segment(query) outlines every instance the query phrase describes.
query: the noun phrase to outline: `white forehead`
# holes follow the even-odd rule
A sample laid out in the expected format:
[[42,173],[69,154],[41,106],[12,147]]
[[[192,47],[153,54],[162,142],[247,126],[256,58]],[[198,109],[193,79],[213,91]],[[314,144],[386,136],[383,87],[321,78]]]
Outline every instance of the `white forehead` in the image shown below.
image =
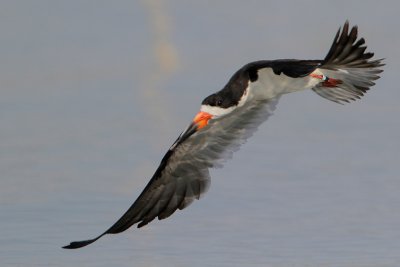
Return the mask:
[[213,116],[222,116],[227,114],[233,111],[236,107],[236,106],[231,107],[227,108],[223,108],[216,106],[205,105],[201,105],[200,111],[205,112],[212,115]]
[[240,100],[237,105],[226,108],[224,108],[216,106],[205,105],[201,105],[200,111],[205,112],[217,117],[226,115],[227,114],[228,114],[237,108],[243,106],[248,99],[249,93],[248,95],[249,88],[246,88]]

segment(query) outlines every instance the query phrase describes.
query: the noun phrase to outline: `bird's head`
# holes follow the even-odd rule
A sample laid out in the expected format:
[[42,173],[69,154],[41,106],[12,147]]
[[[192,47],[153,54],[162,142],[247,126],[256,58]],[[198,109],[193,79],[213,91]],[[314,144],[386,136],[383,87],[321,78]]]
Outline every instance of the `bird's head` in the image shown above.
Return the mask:
[[250,81],[249,72],[247,69],[241,69],[235,73],[223,89],[215,93],[210,95],[203,100],[201,104],[200,112],[196,115],[192,123],[196,125],[198,130],[206,126],[210,119],[217,119],[227,115],[243,105],[248,100],[249,84]]
[[197,129],[201,129],[207,125],[210,119],[215,119],[222,116],[229,114],[233,110],[235,106],[230,103],[229,98],[225,97],[220,92],[211,95],[205,98],[202,102],[200,110],[197,114],[193,120],[193,122],[197,125]]
[[200,110],[197,114],[193,120],[193,123],[197,125],[197,129],[201,129],[207,125],[210,119],[216,119],[227,115],[234,111],[237,108],[243,105],[243,104],[246,99],[247,95],[246,91],[242,91],[240,96],[236,96],[232,95],[232,91],[227,91],[231,94],[227,94],[223,89],[219,92],[211,95],[205,98],[202,102]]

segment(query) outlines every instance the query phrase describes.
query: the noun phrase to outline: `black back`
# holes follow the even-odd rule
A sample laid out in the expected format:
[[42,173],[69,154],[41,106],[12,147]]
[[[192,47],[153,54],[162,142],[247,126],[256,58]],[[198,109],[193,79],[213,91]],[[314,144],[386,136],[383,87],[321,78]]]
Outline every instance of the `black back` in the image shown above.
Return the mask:
[[203,105],[218,106],[222,108],[227,108],[238,104],[244,92],[248,86],[249,81],[251,82],[255,82],[259,79],[258,70],[265,68],[271,68],[276,75],[280,75],[283,74],[290,77],[295,78],[303,77],[308,75],[321,65],[322,61],[320,60],[306,60],[282,59],[280,60],[264,60],[252,62],[245,65],[235,73],[224,87],[223,89],[205,98],[202,103]]

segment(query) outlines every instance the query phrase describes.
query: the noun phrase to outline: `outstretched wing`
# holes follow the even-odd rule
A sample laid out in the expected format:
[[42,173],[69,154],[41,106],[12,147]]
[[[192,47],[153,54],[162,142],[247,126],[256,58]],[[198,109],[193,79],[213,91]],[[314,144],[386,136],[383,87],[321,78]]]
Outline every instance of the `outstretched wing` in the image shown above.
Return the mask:
[[93,239],[83,241],[73,242],[63,248],[71,249],[83,247],[95,241],[106,234],[115,234],[124,231],[136,223],[140,228],[156,218],[163,219],[168,217],[178,209],[183,209],[207,191],[210,183],[209,168],[218,167],[228,158],[252,135],[259,125],[271,115],[281,94],[310,88],[323,97],[338,103],[348,102],[359,98],[373,85],[373,81],[379,78],[378,74],[383,71],[378,67],[383,66],[382,60],[371,60],[373,53],[365,53],[364,38],[357,40],[357,26],[353,27],[349,33],[349,26],[347,21],[342,31],[338,31],[331,48],[324,60],[291,60],[257,61],[248,64],[236,72],[226,86],[219,93],[231,95],[231,99],[239,100],[245,90],[250,89],[256,91],[258,87],[268,87],[270,95],[262,100],[253,99],[238,107],[228,114],[217,119],[211,119],[206,127],[198,129],[192,124],[180,136],[167,152],[153,177],[138,198],[123,216],[104,233]]
[[332,101],[339,103],[347,102],[358,99],[372,86],[376,84],[373,81],[379,78],[378,74],[384,71],[379,68],[385,65],[382,62],[383,59],[371,60],[375,53],[365,52],[366,49],[364,37],[357,40],[358,30],[357,26],[352,27],[349,33],[349,24],[347,20],[342,29],[339,29],[335,37],[332,45],[327,55],[321,65],[310,75],[322,81],[315,87],[311,89],[321,96]]
[[178,209],[183,209],[200,197],[206,192],[210,184],[210,178],[209,169],[213,167],[220,167],[226,159],[230,158],[235,151],[254,133],[258,126],[272,114],[278,99],[272,99],[261,103],[256,101],[246,104],[220,119],[210,120],[208,125],[197,131],[192,124],[180,136],[167,152],[151,180],[137,199],[121,218],[105,232],[94,239],[72,242],[63,248],[72,249],[79,248],[92,243],[104,235],[120,233],[135,224],[141,227],[149,223],[157,217],[161,220],[168,217]]

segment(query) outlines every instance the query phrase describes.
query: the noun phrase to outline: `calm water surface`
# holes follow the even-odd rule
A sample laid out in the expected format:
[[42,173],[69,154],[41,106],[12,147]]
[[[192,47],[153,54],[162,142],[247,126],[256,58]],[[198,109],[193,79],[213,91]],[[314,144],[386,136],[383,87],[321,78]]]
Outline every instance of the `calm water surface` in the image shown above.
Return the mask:
[[[1,63],[0,132],[0,266],[225,266],[340,266],[351,267],[400,266],[400,135],[398,75],[399,64],[398,3],[387,1],[385,5],[369,1],[305,2],[220,1],[213,4],[146,1],[134,4],[126,1],[81,3],[44,1],[10,1],[3,3],[0,18]],[[363,100],[345,106],[335,105],[310,92],[297,93],[282,98],[275,113],[223,169],[212,170],[212,186],[204,198],[163,221],[155,221],[141,229],[132,228],[122,234],[104,237],[87,248],[72,251],[60,249],[71,241],[94,237],[105,230],[121,216],[136,198],[153,173],[165,151],[191,119],[205,96],[221,88],[235,70],[247,62],[262,58],[323,58],[336,30],[347,19],[359,25],[361,34],[378,57],[387,57],[384,76]]]

